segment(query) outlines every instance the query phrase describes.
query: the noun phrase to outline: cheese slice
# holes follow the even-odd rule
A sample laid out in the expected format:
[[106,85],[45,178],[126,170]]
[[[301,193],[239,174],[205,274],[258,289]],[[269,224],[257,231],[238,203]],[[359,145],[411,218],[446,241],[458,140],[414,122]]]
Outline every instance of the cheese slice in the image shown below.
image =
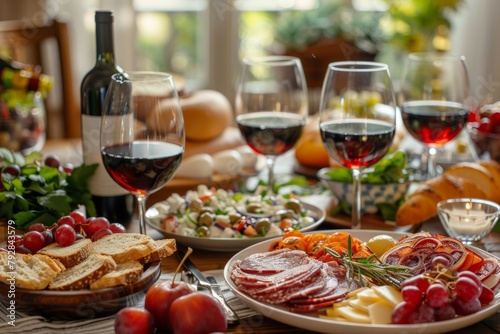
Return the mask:
[[372,322],[372,324],[388,324],[392,323],[392,312],[393,308],[386,303],[382,301],[374,303],[368,306],[368,313],[370,318]]
[[403,301],[400,291],[393,287],[388,285],[384,285],[386,286],[373,286],[372,289],[374,293],[391,306],[394,307],[398,304]]

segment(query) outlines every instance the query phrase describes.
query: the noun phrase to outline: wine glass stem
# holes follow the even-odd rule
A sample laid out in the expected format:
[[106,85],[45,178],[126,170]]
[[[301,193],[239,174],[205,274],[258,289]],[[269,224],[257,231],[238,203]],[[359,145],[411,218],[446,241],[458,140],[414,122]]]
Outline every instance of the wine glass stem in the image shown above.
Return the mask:
[[274,168],[276,157],[266,157],[266,162],[268,170],[268,195],[270,196],[274,194],[273,186],[274,184]]
[[361,186],[360,179],[361,171],[357,168],[352,169],[353,183],[353,195],[352,220],[352,224],[351,229],[361,229],[361,221],[360,216],[361,216],[360,212],[361,212],[360,208],[361,198]]
[[146,203],[147,197],[142,195],[138,195],[136,196],[138,203],[138,207],[139,223],[140,233],[143,234],[147,234],[146,232],[145,217],[146,207]]
[[429,147],[428,150],[428,159],[427,178],[429,179],[435,177],[437,174],[436,169],[437,171],[437,164],[436,160],[437,154],[436,155],[437,151],[434,147]]

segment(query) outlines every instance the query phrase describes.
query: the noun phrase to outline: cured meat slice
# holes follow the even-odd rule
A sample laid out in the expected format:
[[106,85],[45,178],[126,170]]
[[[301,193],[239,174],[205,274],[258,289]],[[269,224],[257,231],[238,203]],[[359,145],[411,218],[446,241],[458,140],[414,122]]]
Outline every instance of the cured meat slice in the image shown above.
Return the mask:
[[239,262],[238,265],[241,271],[248,273],[271,274],[285,271],[301,265],[309,263],[310,259],[305,252],[297,250],[292,250],[284,248],[276,251],[253,254]]

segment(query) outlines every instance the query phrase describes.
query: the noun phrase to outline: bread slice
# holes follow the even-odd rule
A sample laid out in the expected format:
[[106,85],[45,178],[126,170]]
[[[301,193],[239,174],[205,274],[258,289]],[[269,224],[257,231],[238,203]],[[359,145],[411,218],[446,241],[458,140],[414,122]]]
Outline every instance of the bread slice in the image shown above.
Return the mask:
[[85,238],[83,239],[78,239],[76,242],[69,246],[60,246],[56,243],[53,243],[43,248],[36,253],[38,254],[46,255],[52,258],[60,261],[66,268],[70,268],[78,264],[87,258],[92,251],[92,240]]
[[459,179],[450,175],[443,174],[439,176],[429,179],[424,182],[425,185],[431,188],[443,199],[460,198],[462,194],[463,190],[462,184]]
[[155,243],[157,246],[155,250],[136,260],[143,265],[152,262],[161,260],[166,257],[170,256],[172,254],[176,251],[176,243],[175,239],[163,239],[159,240],[156,240]]
[[494,201],[496,198],[497,185],[496,185],[493,177],[489,171],[484,167],[477,163],[467,162],[462,162],[449,167],[449,168],[444,171],[444,174],[451,175],[461,178],[468,179],[476,183],[486,194],[488,200]]
[[115,234],[108,235],[98,240],[93,243],[93,250],[104,255],[109,255],[114,259],[116,263],[122,263],[137,260],[156,250],[157,249],[157,245],[151,237],[143,234],[135,233],[117,233]]
[[0,282],[10,285],[12,283],[14,283],[16,287],[33,290],[40,290],[45,289],[54,278],[62,271],[58,264],[49,257],[42,255],[21,254],[17,253],[13,256],[7,252],[0,252]]
[[87,288],[92,283],[96,281],[103,276],[115,269],[117,265],[112,257],[93,252],[92,252],[84,261],[58,274],[48,286],[49,290],[78,290]]
[[130,261],[122,264],[118,264],[116,268],[112,271],[103,276],[96,281],[90,284],[90,289],[94,290],[108,287],[112,287],[122,285],[127,285],[132,283],[138,280],[141,275],[143,271],[143,265],[136,261]]

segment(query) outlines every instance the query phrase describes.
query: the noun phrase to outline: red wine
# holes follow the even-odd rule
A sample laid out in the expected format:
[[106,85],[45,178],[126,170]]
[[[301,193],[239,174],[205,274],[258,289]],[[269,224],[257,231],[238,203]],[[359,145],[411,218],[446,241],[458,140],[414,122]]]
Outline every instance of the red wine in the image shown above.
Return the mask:
[[336,159],[343,165],[349,168],[359,168],[369,166],[377,162],[386,154],[390,147],[395,133],[395,126],[392,124],[375,120],[357,120],[334,121],[326,122],[320,125],[320,130],[323,142],[329,154]]
[[102,149],[102,158],[105,167],[115,181],[130,192],[144,195],[162,187],[171,179],[181,162],[184,150],[182,146],[170,143],[161,142],[135,141],[130,143],[106,147]]
[[406,128],[411,135],[418,140],[430,146],[443,146],[458,135],[465,125],[469,114],[469,110],[463,104],[438,101],[414,101],[404,103],[402,107],[402,118]]
[[132,220],[134,197],[124,189],[115,183],[106,171],[101,161],[99,141],[102,111],[107,90],[111,80],[111,75],[123,71],[115,64],[113,38],[113,16],[111,11],[97,11],[95,15],[96,31],[96,64],[84,77],[81,84],[82,143],[84,163],[88,165],[96,163],[100,164],[89,182],[89,188],[95,208],[95,214],[88,208],[89,214],[107,217],[111,222],[128,223]]
[[283,112],[256,112],[238,116],[236,120],[239,128],[248,145],[256,152],[263,155],[274,156],[280,155],[291,149],[297,142],[301,134],[306,121],[303,116],[291,113]]

